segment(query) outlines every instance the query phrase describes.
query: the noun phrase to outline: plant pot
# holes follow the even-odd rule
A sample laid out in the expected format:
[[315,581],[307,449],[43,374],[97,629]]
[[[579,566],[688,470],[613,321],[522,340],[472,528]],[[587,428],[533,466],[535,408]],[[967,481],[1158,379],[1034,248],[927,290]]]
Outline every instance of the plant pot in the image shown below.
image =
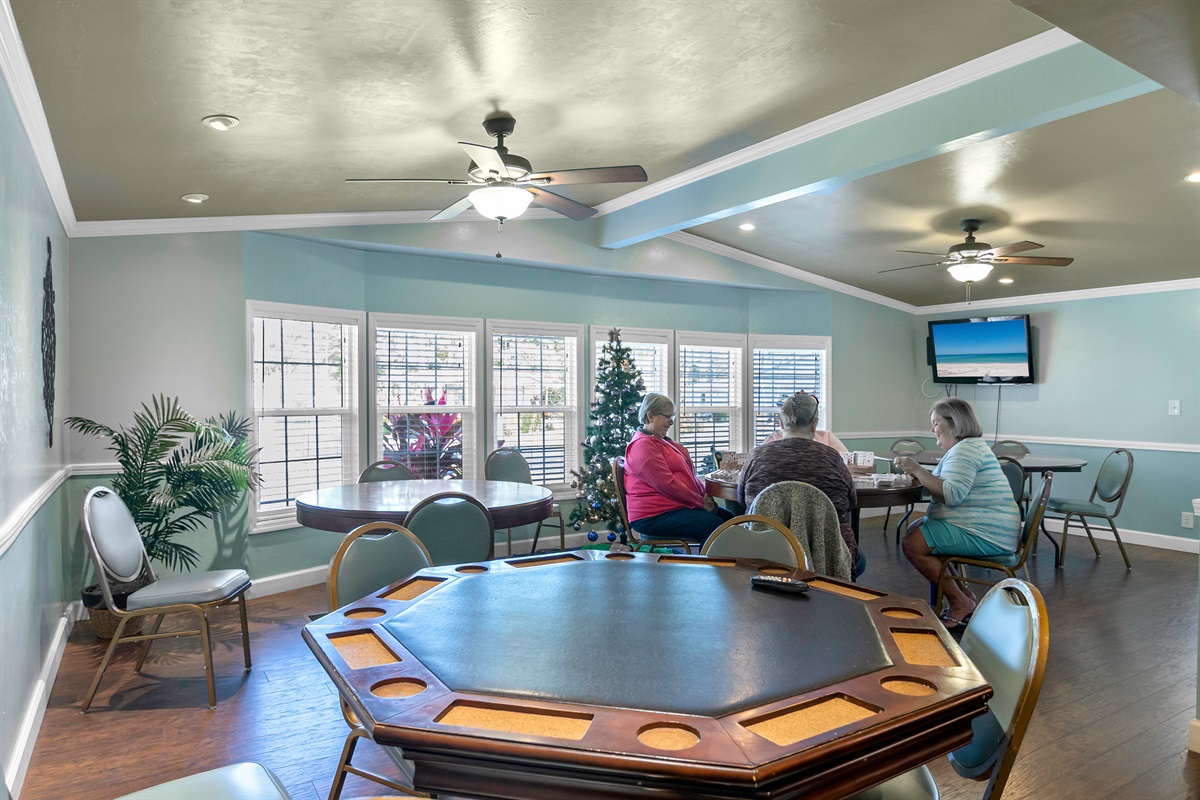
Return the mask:
[[[116,633],[120,618],[105,607],[103,594],[98,584],[85,587],[81,590],[81,597],[84,607],[88,610],[89,621],[97,637],[101,639],[111,639]],[[134,582],[132,583],[113,583],[111,587],[114,602],[119,609],[124,610],[128,596],[146,584]],[[135,635],[141,632],[143,618],[139,617],[131,620],[126,624],[125,634]]]

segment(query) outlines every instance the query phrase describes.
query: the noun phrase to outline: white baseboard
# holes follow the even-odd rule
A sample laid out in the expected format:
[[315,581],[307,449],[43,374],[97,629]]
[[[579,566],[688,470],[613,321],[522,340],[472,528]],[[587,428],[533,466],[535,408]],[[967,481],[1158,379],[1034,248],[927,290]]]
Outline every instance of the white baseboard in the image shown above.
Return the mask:
[[9,762],[3,767],[9,783],[8,789],[14,800],[18,798],[34,748],[56,675],[73,625],[85,613],[81,600],[69,604],[63,609],[37,680],[30,693],[29,699],[16,736]]
[[[1200,540],[1148,532],[1131,530],[1117,527],[1122,541],[1126,543],[1194,554],[1200,553]],[[1093,535],[1097,540],[1116,541],[1107,526],[1093,525],[1091,527]],[[1046,519],[1046,529],[1054,533],[1062,533],[1062,521],[1057,519]],[[1068,534],[1086,538],[1087,534],[1077,520],[1073,520]]]
[[254,578],[250,589],[247,593],[247,598],[255,598],[271,595],[305,587],[325,583],[328,570],[328,566],[323,565],[290,572],[259,578]]
[[1200,719],[1194,719],[1189,723],[1188,738],[1188,742],[1189,750],[1193,752],[1200,753]]

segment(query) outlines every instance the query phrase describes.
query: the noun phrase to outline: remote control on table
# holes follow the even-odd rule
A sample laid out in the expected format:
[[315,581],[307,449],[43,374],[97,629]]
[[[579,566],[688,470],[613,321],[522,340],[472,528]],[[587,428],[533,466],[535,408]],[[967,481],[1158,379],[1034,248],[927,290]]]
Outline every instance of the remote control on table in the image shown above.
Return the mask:
[[810,587],[805,581],[781,576],[760,574],[751,577],[751,584],[756,587],[791,593],[800,593],[807,592]]

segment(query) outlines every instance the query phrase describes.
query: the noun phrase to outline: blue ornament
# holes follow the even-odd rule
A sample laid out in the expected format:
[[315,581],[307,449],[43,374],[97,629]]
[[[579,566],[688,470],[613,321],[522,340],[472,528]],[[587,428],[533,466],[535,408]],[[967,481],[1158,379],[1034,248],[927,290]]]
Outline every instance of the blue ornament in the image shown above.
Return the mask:
[[588,540],[594,542],[598,540],[598,535],[596,531],[592,531],[587,534]]
[[607,534],[607,538],[609,542],[615,542],[617,538],[617,534],[611,531]]
[[577,532],[581,530],[582,526],[580,522],[576,522],[572,524],[573,530],[577,531]]
[[599,501],[595,501],[592,505],[592,509],[598,510],[601,508],[601,504]]

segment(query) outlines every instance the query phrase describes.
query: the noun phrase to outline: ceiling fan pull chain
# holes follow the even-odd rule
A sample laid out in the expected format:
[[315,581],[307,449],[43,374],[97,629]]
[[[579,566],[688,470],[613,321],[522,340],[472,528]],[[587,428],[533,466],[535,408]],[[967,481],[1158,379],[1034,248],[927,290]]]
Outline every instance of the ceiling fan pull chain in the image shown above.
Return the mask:
[[500,238],[502,233],[504,220],[503,218],[499,218],[497,228],[497,251],[494,256],[498,259],[502,258],[502,255],[500,251]]

